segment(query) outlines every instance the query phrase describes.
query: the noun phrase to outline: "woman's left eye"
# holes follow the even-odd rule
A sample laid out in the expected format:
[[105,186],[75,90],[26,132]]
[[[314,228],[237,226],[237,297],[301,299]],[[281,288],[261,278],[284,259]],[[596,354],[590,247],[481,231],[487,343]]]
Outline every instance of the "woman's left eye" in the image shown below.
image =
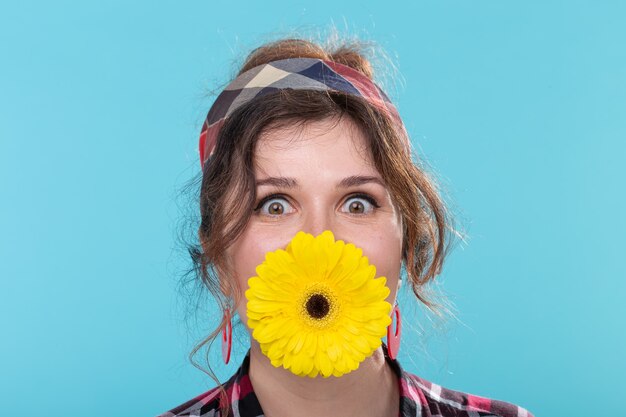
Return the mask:
[[343,211],[347,212],[351,214],[366,214],[371,213],[374,209],[380,207],[372,197],[365,195],[356,195],[349,198],[345,202],[342,207]]

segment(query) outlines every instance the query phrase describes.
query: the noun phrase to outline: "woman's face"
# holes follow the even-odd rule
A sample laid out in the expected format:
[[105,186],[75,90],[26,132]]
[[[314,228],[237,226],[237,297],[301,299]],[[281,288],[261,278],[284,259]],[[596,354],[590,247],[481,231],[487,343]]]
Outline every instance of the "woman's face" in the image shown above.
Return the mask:
[[274,130],[262,135],[257,142],[255,153],[255,172],[257,195],[254,211],[244,232],[228,250],[229,260],[234,270],[242,296],[237,302],[237,309],[243,323],[247,323],[245,291],[248,287],[247,279],[256,275],[255,269],[264,259],[267,252],[285,247],[299,230],[316,236],[326,230],[332,231],[336,239],[355,244],[378,270],[376,276],[385,276],[391,291],[387,301],[394,304],[401,266],[403,229],[400,215],[392,200],[380,174],[374,166],[366,146],[365,138],[350,118],[342,118],[339,122],[330,119],[310,123],[303,129]]

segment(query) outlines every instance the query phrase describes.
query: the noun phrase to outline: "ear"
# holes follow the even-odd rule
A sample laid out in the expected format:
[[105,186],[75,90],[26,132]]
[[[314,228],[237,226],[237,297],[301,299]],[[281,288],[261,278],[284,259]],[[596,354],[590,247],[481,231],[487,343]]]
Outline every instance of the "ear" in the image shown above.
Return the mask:
[[[228,278],[228,274],[223,270],[214,264],[213,265],[213,269],[215,273],[221,293],[226,297],[232,297],[232,289],[229,283]],[[208,251],[207,245],[202,235],[200,230],[198,230],[198,240],[202,249],[203,254],[206,254]],[[227,250],[226,257],[227,263],[230,258]]]
[[229,276],[227,272],[221,268],[214,266],[214,269],[220,290],[223,295],[228,298],[232,298],[233,294],[232,293],[232,289],[230,281],[228,277]]
[[219,284],[220,290],[224,296],[231,299],[235,305],[238,301],[238,298],[242,296],[235,274],[236,269],[232,262],[232,258],[230,255],[230,249],[226,249],[223,259],[225,263],[218,268],[216,265],[215,270]]

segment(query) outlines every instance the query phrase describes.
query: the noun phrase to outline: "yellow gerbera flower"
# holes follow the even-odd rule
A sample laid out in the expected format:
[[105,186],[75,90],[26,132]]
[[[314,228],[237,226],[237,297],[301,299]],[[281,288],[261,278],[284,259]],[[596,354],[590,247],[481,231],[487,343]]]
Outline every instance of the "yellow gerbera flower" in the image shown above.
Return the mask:
[[262,351],[276,368],[282,366],[297,375],[315,377],[319,374],[325,377],[333,375],[337,377],[357,369],[362,361],[379,348],[391,319],[389,315],[392,307],[385,299],[390,293],[385,277],[375,278],[376,269],[355,245],[335,240],[332,232],[326,231],[316,237],[308,233],[298,232],[285,249],[267,253],[264,262],[256,267],[257,275],[248,280],[249,288],[246,292],[248,325],[253,330],[252,335],[259,343]]

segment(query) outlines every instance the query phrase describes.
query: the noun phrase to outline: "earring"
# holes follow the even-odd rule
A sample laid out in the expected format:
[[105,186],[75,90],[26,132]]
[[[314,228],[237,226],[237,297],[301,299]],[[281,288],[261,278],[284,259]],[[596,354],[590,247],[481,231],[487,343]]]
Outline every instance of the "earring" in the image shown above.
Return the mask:
[[[387,338],[388,354],[391,359],[396,359],[399,349],[400,345],[401,333],[401,317],[399,308],[396,302],[392,311],[392,323],[388,326],[387,331]],[[393,332],[393,319],[394,315],[396,320],[395,332]]]
[[232,343],[232,326],[230,314],[230,310],[226,309],[224,316],[225,325],[222,331],[222,353],[223,359],[225,364],[228,364],[230,359]]

